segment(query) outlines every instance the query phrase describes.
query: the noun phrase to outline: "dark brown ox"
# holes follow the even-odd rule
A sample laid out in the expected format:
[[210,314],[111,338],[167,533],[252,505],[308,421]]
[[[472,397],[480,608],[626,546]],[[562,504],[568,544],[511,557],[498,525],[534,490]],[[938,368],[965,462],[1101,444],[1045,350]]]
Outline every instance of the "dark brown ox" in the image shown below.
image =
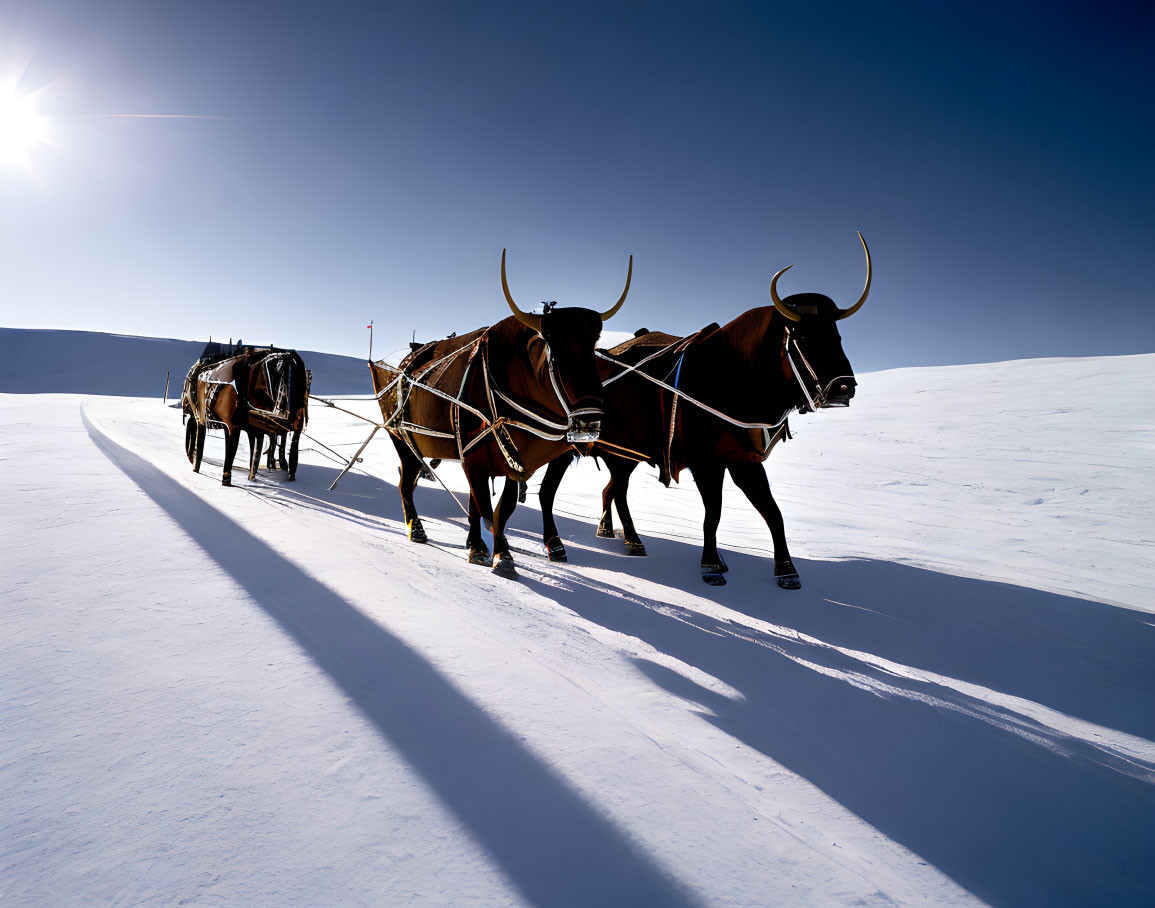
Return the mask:
[[[643,556],[646,550],[635,529],[627,503],[629,478],[639,461],[655,465],[665,485],[685,467],[691,470],[705,508],[701,565],[703,580],[713,585],[724,585],[727,567],[716,546],[716,533],[721,514],[723,481],[726,471],[768,524],[773,540],[776,583],[786,589],[800,589],[800,581],[788,549],[782,518],[762,465],[774,444],[787,433],[786,418],[791,412],[848,406],[857,386],[835,322],[854,314],[865,302],[871,283],[870,253],[862,240],[867,266],[866,287],[855,305],[841,310],[828,296],[806,292],[780,299],[776,285],[785,268],[770,282],[773,305],[749,310],[721,328],[715,323],[686,338],[647,332],[607,352],[609,356],[661,381],[661,385],[603,359],[605,394],[603,430],[597,444],[580,450],[604,458],[611,477],[603,492],[603,510],[597,536],[614,536],[611,504],[617,508],[628,553]],[[543,536],[552,561],[567,559],[552,514],[554,495],[573,456],[563,456],[549,465],[539,493],[543,516]]]
[[[295,480],[301,435],[307,423],[310,374],[296,351],[238,345],[225,347],[210,343],[186,376],[182,397],[182,411],[188,420],[186,430],[186,453],[196,472],[200,472],[207,429],[224,429],[226,438],[222,485],[231,486],[232,467],[242,430],[248,434],[250,445],[249,480],[255,479],[265,436],[270,436],[269,469],[273,463],[273,451],[279,440],[281,445],[280,467],[287,470],[289,482]],[[287,461],[285,457],[285,437],[290,437]]]
[[[504,528],[517,503],[518,483],[576,443],[596,440],[602,417],[602,388],[594,352],[602,324],[624,304],[632,276],[632,255],[622,297],[607,311],[547,306],[541,315],[521,311],[507,288],[504,250],[501,268],[502,287],[513,315],[490,327],[424,345],[405,358],[397,368],[371,362],[375,393],[401,462],[400,493],[409,538],[416,542],[428,541],[412,498],[414,487],[424,468],[423,458],[460,460],[470,487],[468,545],[470,563],[490,565],[489,549],[481,535],[481,519],[493,530],[493,570],[508,577],[516,574]],[[509,479],[495,509],[492,505],[488,480],[501,475]]]

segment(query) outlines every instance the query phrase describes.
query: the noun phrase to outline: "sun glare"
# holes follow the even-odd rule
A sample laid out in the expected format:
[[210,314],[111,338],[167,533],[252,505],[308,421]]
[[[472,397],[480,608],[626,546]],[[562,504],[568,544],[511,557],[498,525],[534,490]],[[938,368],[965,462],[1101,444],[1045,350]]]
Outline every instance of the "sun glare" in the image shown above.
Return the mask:
[[31,97],[21,96],[13,91],[0,88],[0,164],[28,166],[28,154],[35,145],[49,143],[47,118],[38,113]]

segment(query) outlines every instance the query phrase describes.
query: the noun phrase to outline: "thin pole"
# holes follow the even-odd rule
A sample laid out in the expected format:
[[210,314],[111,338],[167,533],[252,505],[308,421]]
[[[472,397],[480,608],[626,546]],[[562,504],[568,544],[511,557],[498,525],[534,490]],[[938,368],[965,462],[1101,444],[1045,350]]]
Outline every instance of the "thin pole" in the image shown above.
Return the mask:
[[164,395],[164,404],[167,405],[167,397],[171,372],[166,370],[166,379]]
[[373,322],[372,319],[367,327],[370,333],[369,346],[369,361],[372,362],[372,355],[373,333]]
[[342,477],[357,463],[361,461],[361,455],[381,426],[375,425],[371,432],[357,451],[351,458],[332,483],[328,488],[328,491],[333,491]]

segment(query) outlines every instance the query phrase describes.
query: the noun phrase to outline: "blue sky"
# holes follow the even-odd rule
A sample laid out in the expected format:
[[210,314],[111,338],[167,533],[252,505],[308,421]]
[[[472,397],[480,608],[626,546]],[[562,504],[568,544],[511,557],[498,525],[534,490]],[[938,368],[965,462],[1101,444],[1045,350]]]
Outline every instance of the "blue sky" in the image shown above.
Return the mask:
[[53,143],[29,147],[25,165],[0,168],[0,325],[98,330],[185,338],[228,337],[363,356],[369,319],[378,326],[377,354],[407,338],[460,333],[504,317],[498,262],[508,246],[510,287],[525,308],[543,300],[604,308],[618,298],[629,253],[635,255],[634,287],[622,312],[607,327],[628,332],[642,325],[682,334],[765,303],[771,274],[793,262],[781,290],[826,292],[845,306],[860,294],[865,266],[855,230],[871,244],[875,280],[868,304],[842,326],[846,349],[857,370],[1042,356],[1148,352],[1155,350],[1152,8],[1150,3],[691,3],[220,2],[0,1],[0,75],[33,99]]

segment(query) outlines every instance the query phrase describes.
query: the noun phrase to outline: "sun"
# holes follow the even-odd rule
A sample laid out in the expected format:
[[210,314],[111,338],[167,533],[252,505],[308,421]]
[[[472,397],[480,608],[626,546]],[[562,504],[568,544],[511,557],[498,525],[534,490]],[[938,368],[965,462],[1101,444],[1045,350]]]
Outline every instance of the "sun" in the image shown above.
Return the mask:
[[28,154],[33,147],[40,144],[50,144],[47,119],[37,111],[33,98],[29,96],[23,96],[0,85],[0,165],[28,165]]

